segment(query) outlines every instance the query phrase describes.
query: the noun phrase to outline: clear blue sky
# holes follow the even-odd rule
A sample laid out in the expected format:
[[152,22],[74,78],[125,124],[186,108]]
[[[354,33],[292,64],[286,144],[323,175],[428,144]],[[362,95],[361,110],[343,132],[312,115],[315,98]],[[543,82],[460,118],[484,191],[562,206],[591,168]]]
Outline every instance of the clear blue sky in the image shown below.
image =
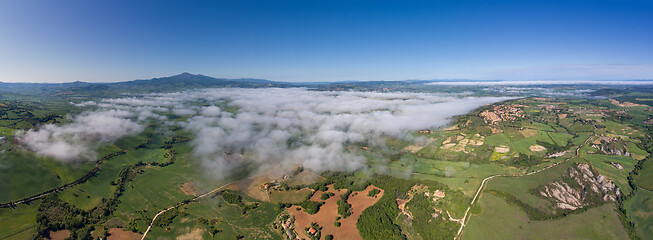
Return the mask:
[[65,0],[61,1],[4,0],[0,2],[0,81],[13,82],[123,81],[171,75],[186,72],[229,78],[252,77],[283,81],[397,80],[410,79],[452,79],[571,80],[653,79],[653,1],[437,1],[335,1],[331,0],[269,1],[116,1]]

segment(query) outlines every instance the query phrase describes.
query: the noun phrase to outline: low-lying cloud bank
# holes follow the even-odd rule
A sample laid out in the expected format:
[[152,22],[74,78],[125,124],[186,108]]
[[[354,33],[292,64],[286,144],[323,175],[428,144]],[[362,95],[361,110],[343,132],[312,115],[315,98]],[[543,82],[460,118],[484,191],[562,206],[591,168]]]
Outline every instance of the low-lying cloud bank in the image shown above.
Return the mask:
[[97,158],[96,148],[103,143],[111,143],[126,135],[137,133],[143,130],[143,126],[129,119],[132,113],[124,110],[104,110],[95,112],[87,112],[73,118],[70,124],[59,126],[51,124],[46,125],[37,130],[30,130],[23,133],[19,133],[19,142],[23,143],[31,150],[40,155],[53,157],[57,159],[65,161],[88,160]]
[[[415,141],[410,133],[417,130],[444,126],[456,115],[464,114],[483,105],[509,99],[498,97],[461,97],[454,95],[415,93],[339,92],[322,92],[296,88],[292,89],[236,89],[220,88],[162,94],[154,94],[80,103],[79,106],[94,106],[98,109],[74,118],[70,124],[62,126],[47,125],[37,130],[26,132],[18,139],[36,153],[64,160],[95,159],[93,150],[98,142],[112,142],[125,135],[143,131],[146,121],[158,121],[168,125],[180,126],[194,135],[191,143],[194,155],[200,160],[203,167],[213,176],[221,178],[246,161],[252,161],[261,167],[302,165],[307,168],[318,171],[331,170],[355,170],[365,166],[365,158],[348,150],[347,145],[354,143],[369,145],[383,145],[386,135]],[[175,115],[187,117],[184,121],[166,117]]]

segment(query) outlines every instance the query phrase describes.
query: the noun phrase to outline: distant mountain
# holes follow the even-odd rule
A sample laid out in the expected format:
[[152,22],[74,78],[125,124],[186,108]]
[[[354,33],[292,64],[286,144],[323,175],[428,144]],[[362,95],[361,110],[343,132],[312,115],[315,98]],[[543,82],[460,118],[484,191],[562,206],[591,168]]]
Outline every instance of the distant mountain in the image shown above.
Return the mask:
[[171,92],[198,88],[221,87],[257,88],[268,87],[284,87],[299,86],[295,84],[277,82],[261,79],[244,78],[240,79],[235,79],[215,78],[197,74],[185,73],[168,77],[155,78],[147,80],[137,80],[113,83],[89,83],[83,82],[61,83],[4,83],[0,82],[0,96],[9,97],[20,97],[21,95],[32,96],[36,95],[57,97],[62,96],[74,97],[79,96],[88,96],[107,97],[116,96],[125,93]]
[[219,86],[224,87],[228,86],[241,87],[261,87],[284,86],[284,84],[268,80],[260,79],[251,79],[249,78],[235,79],[215,78],[198,74],[193,74],[185,72],[178,75],[167,77],[148,79],[150,80],[138,80],[114,83],[108,85],[121,86],[150,86],[155,85],[163,87],[167,86],[176,87],[212,87]]
[[134,93],[143,92],[167,92],[176,91],[199,88],[218,87],[233,87],[250,88],[273,87],[286,87],[290,86],[289,84],[260,79],[252,79],[248,78],[238,79],[234,79],[216,78],[197,74],[185,73],[169,77],[155,78],[147,80],[138,80],[114,83],[109,83],[105,85],[108,91],[130,92]]

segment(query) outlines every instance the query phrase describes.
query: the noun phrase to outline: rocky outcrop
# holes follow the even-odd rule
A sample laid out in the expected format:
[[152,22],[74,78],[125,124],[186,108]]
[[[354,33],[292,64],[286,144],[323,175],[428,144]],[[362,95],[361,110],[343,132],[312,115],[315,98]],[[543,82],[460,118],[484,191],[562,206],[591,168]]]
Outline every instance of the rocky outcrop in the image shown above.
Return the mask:
[[619,139],[606,137],[602,137],[599,144],[593,144],[592,147],[597,149],[605,154],[609,155],[630,156],[631,154],[626,147],[624,142],[623,141]]
[[560,178],[549,184],[543,185],[535,189],[540,195],[554,202],[557,208],[574,210],[586,206],[599,204],[602,202],[616,201],[617,197],[621,195],[620,191],[613,181],[600,174],[588,164],[576,164],[565,171],[565,172]]

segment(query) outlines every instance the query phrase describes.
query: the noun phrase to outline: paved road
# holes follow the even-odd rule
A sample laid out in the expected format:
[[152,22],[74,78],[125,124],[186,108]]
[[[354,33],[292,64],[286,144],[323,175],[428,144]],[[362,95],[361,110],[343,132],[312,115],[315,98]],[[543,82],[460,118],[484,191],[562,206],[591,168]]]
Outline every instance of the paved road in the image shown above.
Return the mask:
[[535,171],[520,175],[516,175],[500,174],[490,176],[484,179],[481,184],[465,213],[462,219],[461,225],[454,240],[461,238],[461,234],[464,228],[471,217],[472,216],[468,214],[471,208],[479,199],[482,192],[487,185],[490,180],[496,177],[518,177],[527,176],[538,173],[556,166],[560,164],[564,163],[575,157],[578,157],[581,149],[594,135],[589,136],[583,144],[579,145],[575,152],[576,152],[575,156],[570,157],[562,161],[536,171]]

